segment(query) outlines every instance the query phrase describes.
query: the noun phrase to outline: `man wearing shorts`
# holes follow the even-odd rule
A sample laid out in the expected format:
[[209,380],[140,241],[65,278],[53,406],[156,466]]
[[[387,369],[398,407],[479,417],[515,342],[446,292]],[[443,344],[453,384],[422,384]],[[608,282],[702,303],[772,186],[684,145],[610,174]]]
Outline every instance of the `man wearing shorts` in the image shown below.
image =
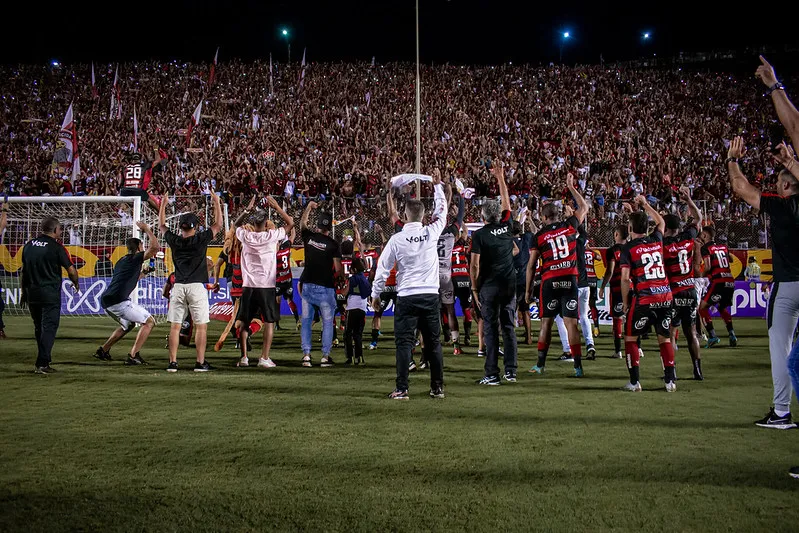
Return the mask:
[[148,235],[149,245],[146,251],[142,251],[142,241],[137,238],[129,238],[126,243],[128,253],[117,262],[110,284],[101,297],[101,303],[107,314],[120,325],[102,346],[98,348],[93,356],[104,361],[111,361],[110,349],[133,329],[137,323],[142,326],[124,364],[132,366],[146,364],[139,353],[155,324],[155,320],[145,308],[131,301],[130,296],[136,289],[144,262],[155,256],[159,249],[158,240],[149,226],[142,222],[136,222],[139,229]]
[[214,221],[211,228],[198,232],[199,220],[195,214],[191,213],[182,214],[179,220],[180,235],[172,232],[166,224],[166,208],[169,199],[166,194],[162,199],[159,212],[160,230],[171,249],[175,270],[175,284],[171,291],[168,319],[171,325],[169,341],[169,359],[168,372],[178,372],[177,354],[180,330],[187,312],[191,315],[196,330],[195,341],[197,357],[194,372],[206,372],[213,369],[205,359],[209,318],[209,305],[206,285],[209,275],[209,269],[206,261],[208,244],[222,228],[223,221],[220,200],[215,191],[210,192],[214,210]]
[[624,310],[621,287],[621,268],[620,261],[621,251],[628,239],[628,227],[620,224],[614,231],[614,244],[606,251],[606,272],[598,290],[604,295],[604,287],[610,287],[610,312],[612,319],[612,327],[614,339],[614,358],[620,359],[624,356],[622,350],[623,334]]
[[730,269],[730,255],[727,246],[715,242],[715,227],[707,226],[702,229],[700,239],[703,243],[701,254],[705,270],[703,274],[711,282],[700,304],[700,313],[709,337],[706,348],[719,344],[720,340],[716,335],[709,311],[711,307],[716,307],[725,323],[729,336],[729,342],[731,347],[737,346],[737,338],[734,331],[731,315],[729,309],[732,305],[735,284]]
[[[437,242],[437,252],[439,260],[439,292],[442,304],[445,310],[451,338],[454,345],[453,355],[462,355],[459,339],[459,330],[455,310],[455,304],[454,287],[452,277],[452,252],[462,224],[464,211],[464,205],[463,198],[458,194],[459,202],[458,210],[455,222],[445,227]],[[448,192],[451,196],[451,186],[447,185]]]
[[[290,310],[295,320],[296,328],[299,329],[301,324],[297,308],[293,298],[293,282],[291,266],[291,255],[292,249],[291,245],[294,237],[294,230],[292,229],[289,236],[280,246],[277,251],[276,258],[277,262],[276,285],[276,301],[279,307],[281,297],[287,302]],[[278,317],[277,326],[279,330],[279,315]]]

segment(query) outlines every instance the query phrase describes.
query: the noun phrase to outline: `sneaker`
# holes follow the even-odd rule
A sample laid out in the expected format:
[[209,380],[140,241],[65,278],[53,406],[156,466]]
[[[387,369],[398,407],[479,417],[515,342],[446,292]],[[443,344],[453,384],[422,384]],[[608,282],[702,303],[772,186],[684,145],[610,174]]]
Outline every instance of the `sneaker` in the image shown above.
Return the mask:
[[705,349],[708,349],[720,343],[720,339],[717,337],[713,337],[709,339],[708,340]]
[[323,367],[332,367],[334,366],[334,362],[331,356],[323,356],[320,362],[320,366]]
[[145,365],[147,364],[141,357],[139,353],[137,353],[133,356],[128,356],[124,364],[128,366],[132,366]]
[[370,343],[368,347],[368,350],[373,350],[377,349],[378,345],[378,343],[374,341]]
[[587,347],[586,358],[588,360],[595,360],[596,358],[596,351],[594,345],[590,345]]
[[402,390],[396,389],[388,395],[388,398],[394,400],[409,400],[409,395],[407,390]]
[[429,363],[426,361],[421,361],[418,367],[421,370],[425,370],[429,368]]
[[501,384],[500,379],[496,376],[486,376],[477,382],[478,385],[497,386]]
[[621,359],[624,357],[622,352],[618,351],[620,352],[615,352],[613,356],[611,357],[614,359]]
[[546,368],[542,367],[537,366],[539,365],[534,365],[528,372],[530,373],[537,374],[543,374]]
[[338,338],[334,338],[333,343],[333,347],[338,347],[339,345],[339,340]]
[[430,390],[429,394],[431,398],[437,399],[441,399],[445,398],[445,396],[442,388],[438,387]]
[[102,361],[110,361],[112,360],[111,356],[109,352],[104,351],[102,347],[98,347],[97,351],[92,355],[96,358]]
[[168,372],[174,373],[178,371],[178,363],[176,362],[170,362],[166,370]]
[[792,467],[789,471],[789,476],[796,479],[799,479],[799,466],[795,467]]
[[477,357],[485,357],[485,350],[478,350],[477,353]]
[[133,359],[140,365],[150,365],[146,361],[145,362],[138,351],[134,356]]
[[459,345],[456,344],[453,350],[453,355],[462,355],[463,353]]
[[466,346],[471,346],[471,340],[470,336],[465,336],[463,344]]
[[676,392],[677,389],[675,381],[670,381],[665,383],[665,388],[667,392]]
[[573,356],[568,352],[562,352],[564,353],[560,356],[559,361],[566,362],[573,362],[574,360]]
[[730,347],[737,347],[737,337],[734,333],[730,333],[729,335],[729,339]]
[[415,342],[414,348],[415,347],[419,347],[421,344],[421,342],[418,338]]
[[703,332],[701,336],[703,342],[707,342],[708,341],[708,337],[706,333]]
[[510,383],[514,383],[517,382],[517,377],[515,373],[511,372],[505,372],[503,376],[502,375],[502,379]]
[[236,364],[237,367],[248,367],[249,365],[249,361],[248,357],[241,357],[239,361]]
[[622,390],[629,392],[641,392],[642,390],[642,386],[641,388],[640,382],[638,382],[634,384],[627,382],[629,383],[626,383]]
[[573,377],[577,378],[581,378],[584,376],[582,368],[575,368],[574,370],[575,372],[573,376]]
[[48,365],[40,367],[41,366],[36,366],[34,372],[37,374],[49,374],[57,372],[53,368]]
[[214,370],[214,368],[206,361],[202,363],[197,362],[194,368],[194,372],[208,372]]
[[411,362],[409,364],[409,372],[414,372],[417,370],[417,366],[415,362],[412,359]]
[[258,368],[273,368],[277,366],[270,358],[262,359],[264,358],[259,358],[258,365],[257,363]]
[[756,425],[760,427],[778,429],[788,429],[797,428],[796,424],[792,422],[791,415],[790,413],[783,417],[778,417],[773,408],[772,408],[764,418],[755,422]]
[[305,355],[302,359],[302,366],[305,367],[312,367],[312,360],[310,355]]
[[594,337],[599,337],[600,335],[600,330],[598,326],[593,326],[592,329],[592,333]]

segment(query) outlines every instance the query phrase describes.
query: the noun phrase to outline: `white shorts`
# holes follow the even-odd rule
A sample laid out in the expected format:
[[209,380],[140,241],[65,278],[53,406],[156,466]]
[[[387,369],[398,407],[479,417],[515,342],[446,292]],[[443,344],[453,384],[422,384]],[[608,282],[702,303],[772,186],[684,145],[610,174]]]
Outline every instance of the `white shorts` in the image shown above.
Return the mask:
[[204,284],[200,283],[182,284],[176,283],[171,291],[168,315],[168,321],[173,324],[182,324],[187,314],[190,314],[195,325],[207,324],[210,320],[209,313],[208,292]]
[[439,279],[440,287],[439,292],[442,303],[447,305],[451,305],[455,303],[454,294],[454,288],[451,276],[442,276],[440,275]]
[[144,324],[151,318],[151,314],[144,308],[139,305],[134,303],[129,299],[118,304],[112,305],[105,309],[106,313],[112,318],[119,323],[122,328],[126,330],[130,330],[134,324]]

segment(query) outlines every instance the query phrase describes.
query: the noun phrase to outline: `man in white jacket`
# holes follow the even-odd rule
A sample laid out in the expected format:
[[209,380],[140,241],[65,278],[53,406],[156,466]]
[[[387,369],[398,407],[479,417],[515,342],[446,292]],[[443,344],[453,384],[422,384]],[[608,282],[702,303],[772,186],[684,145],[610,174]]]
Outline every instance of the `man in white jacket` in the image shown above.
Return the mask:
[[430,397],[443,399],[443,358],[440,340],[440,326],[439,273],[437,243],[446,223],[447,203],[439,169],[434,169],[433,180],[435,205],[431,224],[426,226],[422,224],[425,213],[424,205],[419,200],[408,200],[405,208],[406,222],[402,230],[391,237],[379,259],[372,289],[373,308],[378,308],[380,304],[379,296],[383,290],[390,271],[396,262],[397,268],[397,288],[398,298],[395,311],[396,364],[397,368],[396,389],[389,395],[390,399],[407,400],[409,366],[415,341],[415,329],[420,330],[424,343],[425,359],[430,363],[431,383]]

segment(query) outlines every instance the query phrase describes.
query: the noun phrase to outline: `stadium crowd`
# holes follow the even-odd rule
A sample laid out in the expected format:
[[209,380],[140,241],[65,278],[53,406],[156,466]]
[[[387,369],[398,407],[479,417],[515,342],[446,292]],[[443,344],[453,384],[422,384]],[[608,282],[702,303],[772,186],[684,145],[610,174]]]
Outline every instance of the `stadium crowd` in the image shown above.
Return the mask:
[[[223,62],[216,67],[214,84],[209,84],[209,65],[145,62],[119,64],[122,118],[110,118],[109,105],[116,65],[95,65],[98,97],[93,96],[90,65],[1,67],[0,72],[0,165],[4,190],[13,195],[116,195],[126,154],[133,151],[133,112],[135,103],[138,122],[138,150],[148,159],[160,148],[167,156],[154,173],[150,194],[207,195],[211,189],[224,192],[232,214],[242,208],[254,191],[285,196],[296,217],[309,198],[332,200],[337,219],[360,214],[368,204],[383,211],[385,178],[414,169],[414,70],[411,64],[328,63],[307,65],[303,76],[298,64]],[[498,195],[488,170],[493,159],[506,162],[506,181],[515,204],[526,203],[535,218],[543,198],[569,198],[564,178],[569,170],[578,176],[579,189],[593,206],[588,218],[591,227],[611,226],[621,207],[617,199],[631,199],[642,191],[664,211],[677,208],[677,187],[687,183],[707,218],[752,228],[752,235],[728,237],[755,245],[763,224],[755,211],[733,196],[721,165],[731,138],[741,134],[748,143],[754,183],[769,185],[774,165],[768,153],[771,117],[765,102],[753,97],[760,89],[756,79],[678,70],[625,70],[603,67],[540,67],[524,66],[472,67],[442,65],[422,67],[422,167],[443,167],[476,191],[467,207],[466,222],[478,220],[481,199]],[[79,139],[81,170],[76,182],[52,169],[54,145],[64,113],[73,101]],[[184,133],[192,111],[203,99],[202,118],[188,149]],[[421,195],[433,196],[428,184]]]

